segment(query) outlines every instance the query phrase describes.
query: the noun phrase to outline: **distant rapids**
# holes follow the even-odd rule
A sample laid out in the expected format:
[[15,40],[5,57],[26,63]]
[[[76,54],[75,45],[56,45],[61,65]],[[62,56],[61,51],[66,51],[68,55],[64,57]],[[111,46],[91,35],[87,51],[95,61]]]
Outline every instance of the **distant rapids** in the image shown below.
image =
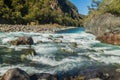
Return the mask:
[[[105,44],[102,43],[96,40],[94,35],[84,32],[84,29],[82,28],[77,30],[80,30],[78,31],[74,31],[71,29],[72,32],[70,33],[69,30],[67,30],[69,33],[65,33],[65,29],[63,33],[62,34],[62,30],[60,33],[58,32],[54,34],[46,34],[36,33],[30,32],[32,33],[20,32],[8,32],[10,33],[4,32],[0,32],[0,75],[1,75],[6,71],[11,68],[19,67],[29,73],[50,73],[55,74],[63,72],[68,72],[73,70],[76,69],[85,69],[92,66],[111,65],[113,65],[120,64],[120,46],[116,46]],[[20,36],[29,36],[33,38],[34,42],[34,43],[31,47],[34,49],[37,54],[38,55],[30,55],[28,54],[26,58],[27,60],[22,61],[18,60],[20,56],[19,54],[25,49],[29,49],[29,45],[20,45],[18,46],[10,45],[8,42],[15,39]],[[54,39],[60,40],[63,42],[55,42]]]

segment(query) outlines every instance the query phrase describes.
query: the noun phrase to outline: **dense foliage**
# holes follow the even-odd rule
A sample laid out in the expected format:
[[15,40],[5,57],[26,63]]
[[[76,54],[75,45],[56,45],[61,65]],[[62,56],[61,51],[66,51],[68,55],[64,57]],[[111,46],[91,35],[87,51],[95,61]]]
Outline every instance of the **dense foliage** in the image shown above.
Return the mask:
[[119,16],[120,12],[120,0],[103,0],[100,5],[99,7],[99,11],[100,10],[104,12],[108,12],[114,14],[118,14]]
[[120,0],[92,0],[92,2],[91,6],[88,6],[89,10],[89,14],[88,15],[84,20],[84,24],[88,22],[86,21],[89,21],[97,16],[101,14],[108,13],[109,13],[119,16],[120,14]]
[[[90,13],[92,10],[94,11],[105,12],[103,13],[108,12],[114,14],[120,14],[120,0],[92,0],[92,3],[90,7],[89,5],[89,9]],[[95,9],[95,7],[96,7],[96,8]]]
[[81,18],[79,14],[78,13],[77,9],[70,1],[66,0],[0,0],[0,23],[17,24],[26,24],[30,23],[37,24],[49,24],[56,23],[62,25],[70,25],[79,26],[81,23]]

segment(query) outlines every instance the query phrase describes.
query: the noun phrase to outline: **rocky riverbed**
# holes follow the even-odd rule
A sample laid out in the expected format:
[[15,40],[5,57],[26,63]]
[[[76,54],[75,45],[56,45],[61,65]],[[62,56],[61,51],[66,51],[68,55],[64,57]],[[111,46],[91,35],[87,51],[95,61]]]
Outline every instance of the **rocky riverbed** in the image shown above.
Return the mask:
[[69,26],[63,26],[56,24],[52,24],[38,25],[10,25],[4,24],[0,24],[0,32],[33,32],[46,33],[55,33],[57,31],[71,28],[76,28],[72,26],[67,27]]
[[0,80],[119,80],[120,78],[120,69],[113,68],[109,66],[109,69],[107,66],[103,66],[105,67],[91,69],[83,70],[81,71],[80,69],[76,75],[75,74],[73,75],[65,73],[61,75],[59,74],[42,73],[37,73],[29,74],[25,72],[25,71],[18,68],[15,68],[9,69],[3,76],[2,75]]

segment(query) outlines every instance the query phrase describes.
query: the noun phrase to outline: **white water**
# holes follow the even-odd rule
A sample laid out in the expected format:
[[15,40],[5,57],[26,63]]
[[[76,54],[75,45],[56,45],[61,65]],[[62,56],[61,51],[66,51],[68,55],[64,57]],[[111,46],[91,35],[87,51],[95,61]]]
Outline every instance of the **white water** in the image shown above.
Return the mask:
[[[3,61],[0,65],[0,75],[4,73],[5,73],[5,71],[11,68],[18,67],[30,73],[38,72],[41,73],[56,73],[60,71],[64,71],[65,72],[71,70],[75,68],[79,68],[92,66],[96,64],[97,65],[113,64],[115,63],[120,64],[120,46],[116,46],[105,44],[103,44],[96,40],[94,35],[83,32],[75,34],[46,34],[34,33],[17,32],[13,32],[9,33],[0,33],[0,47],[4,47],[13,48],[16,50],[14,51],[21,51],[21,50],[29,48],[28,45],[26,45],[14,46],[7,43],[8,41],[16,39],[19,36],[31,36],[33,39],[35,44],[31,47],[36,51],[37,55],[33,56],[31,55],[27,55],[27,59],[32,61],[29,64],[33,63],[34,65],[27,65],[23,63],[19,63],[15,65],[11,65],[5,64]],[[53,39],[58,39],[62,40],[62,43],[56,43],[52,40]],[[65,52],[61,51],[61,49],[66,49],[64,50],[75,52],[73,53]],[[77,43],[78,46],[75,48],[72,44],[72,42]],[[39,43],[39,41],[41,41],[44,43]],[[51,40],[50,37],[51,35],[52,37],[52,38]],[[63,36],[63,38],[60,37]],[[1,51],[0,54],[2,54]]]

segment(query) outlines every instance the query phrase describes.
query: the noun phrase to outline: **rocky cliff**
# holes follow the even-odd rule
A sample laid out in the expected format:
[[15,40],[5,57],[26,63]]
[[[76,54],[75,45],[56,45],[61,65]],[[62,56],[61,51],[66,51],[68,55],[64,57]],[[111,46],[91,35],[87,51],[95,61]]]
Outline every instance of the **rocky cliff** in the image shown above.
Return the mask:
[[112,14],[110,13],[107,13],[99,15],[97,17],[93,17],[92,19],[87,22],[86,21],[85,27],[86,25],[86,31],[94,34],[97,36],[105,35],[103,34],[106,33],[110,32],[115,33],[119,33],[120,31],[120,17]]
[[120,17],[112,14],[110,13],[103,13],[105,14],[101,14],[96,17],[93,18],[87,22],[86,22],[85,26],[86,28],[86,32],[92,33],[93,34],[97,36],[97,39],[101,41],[101,42],[113,44],[118,45],[120,45]]
[[118,0],[100,0],[102,1],[98,7],[98,9],[92,10],[91,11],[91,12],[86,19],[86,21],[84,25],[86,29],[86,33],[87,32],[91,33],[97,36],[97,39],[101,41],[101,42],[113,44],[118,45],[120,45],[120,6],[118,5],[120,1]]
[[0,3],[0,23],[6,24],[4,23],[13,24],[25,24],[33,22],[31,23],[35,24],[51,24],[56,23],[62,25],[73,26],[77,26],[81,25],[81,17],[78,12],[77,8],[68,0],[1,0]]

